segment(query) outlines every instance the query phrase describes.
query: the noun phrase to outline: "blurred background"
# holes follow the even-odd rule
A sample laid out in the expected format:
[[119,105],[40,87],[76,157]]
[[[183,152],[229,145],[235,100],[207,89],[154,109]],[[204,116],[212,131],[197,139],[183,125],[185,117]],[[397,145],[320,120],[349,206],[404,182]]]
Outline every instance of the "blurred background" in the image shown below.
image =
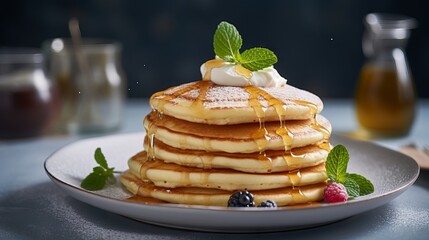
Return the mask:
[[156,91],[175,85],[201,79],[199,67],[205,61],[214,57],[212,42],[213,35],[218,22],[225,20],[235,25],[243,38],[243,49],[259,46],[274,50],[280,61],[274,66],[292,85],[312,91],[322,97],[339,98],[349,98],[353,97],[360,69],[364,61],[362,50],[363,17],[369,12],[384,12],[404,14],[416,18],[419,26],[413,30],[407,48],[407,54],[417,90],[418,97],[429,98],[428,60],[429,52],[429,16],[422,6],[423,1],[411,0],[346,0],[264,1],[196,0],[178,1],[174,0],[152,1],[92,0],[42,0],[38,1],[24,0],[2,2],[0,18],[0,47],[40,47],[45,40],[61,37],[69,38],[68,20],[73,16],[79,20],[82,37],[115,39],[122,44],[122,64],[127,80],[126,90],[128,98],[146,98]]

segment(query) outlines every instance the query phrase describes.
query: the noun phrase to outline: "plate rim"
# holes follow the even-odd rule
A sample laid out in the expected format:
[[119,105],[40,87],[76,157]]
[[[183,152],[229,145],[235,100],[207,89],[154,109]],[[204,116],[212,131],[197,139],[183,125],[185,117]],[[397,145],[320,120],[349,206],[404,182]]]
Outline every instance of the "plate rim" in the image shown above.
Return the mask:
[[[363,144],[375,145],[380,148],[400,154],[408,160],[405,161],[412,161],[416,168],[410,181],[404,183],[400,186],[392,190],[373,196],[369,195],[353,199],[353,200],[341,203],[323,203],[301,207],[291,206],[278,207],[274,209],[264,208],[232,208],[216,206],[191,205],[167,203],[137,203],[118,198],[101,195],[94,191],[89,191],[69,183],[57,176],[48,169],[51,161],[56,154],[66,148],[71,147],[76,144],[80,144],[86,141],[93,141],[98,139],[117,138],[134,135],[144,135],[144,132],[135,132],[131,133],[124,133],[79,139],[64,146],[58,149],[48,156],[44,162],[44,168],[46,173],[53,182],[57,185],[61,184],[71,189],[84,195],[89,195],[96,198],[105,200],[113,203],[130,205],[137,208],[142,209],[149,207],[178,210],[191,209],[199,211],[210,212],[239,212],[244,214],[248,213],[263,212],[275,212],[279,213],[284,212],[310,211],[316,209],[331,209],[346,205],[350,206],[354,206],[381,199],[389,196],[393,199],[401,194],[416,181],[420,173],[420,168],[414,159],[404,154],[385,147],[376,143],[356,140],[333,134],[336,138],[345,139],[350,142],[359,142]],[[80,201],[95,207],[101,208],[107,211],[116,212],[87,202],[81,199],[77,198]],[[388,201],[360,212],[360,213],[368,211],[378,207],[390,201],[389,199]],[[152,222],[153,224],[181,228],[180,226],[174,226],[167,224]],[[151,223],[151,222],[138,219],[137,220],[144,222]],[[70,195],[70,194],[67,189],[67,194]],[[63,191],[65,189],[61,187]],[[73,195],[72,197],[76,199]]]

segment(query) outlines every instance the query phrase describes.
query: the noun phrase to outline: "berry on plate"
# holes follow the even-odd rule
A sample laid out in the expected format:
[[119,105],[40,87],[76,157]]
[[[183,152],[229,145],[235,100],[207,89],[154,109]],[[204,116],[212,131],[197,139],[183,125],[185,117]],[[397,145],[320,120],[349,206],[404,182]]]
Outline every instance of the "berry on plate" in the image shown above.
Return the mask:
[[257,207],[268,208],[276,208],[277,206],[277,205],[274,201],[270,200],[266,200],[268,201],[261,202]]
[[346,202],[348,198],[348,196],[347,191],[343,184],[335,182],[331,182],[330,184],[329,182],[324,192],[324,198],[325,202],[331,203],[342,202]]
[[231,195],[228,201],[228,207],[253,207],[255,206],[253,194],[247,191],[238,191],[240,192],[236,192]]

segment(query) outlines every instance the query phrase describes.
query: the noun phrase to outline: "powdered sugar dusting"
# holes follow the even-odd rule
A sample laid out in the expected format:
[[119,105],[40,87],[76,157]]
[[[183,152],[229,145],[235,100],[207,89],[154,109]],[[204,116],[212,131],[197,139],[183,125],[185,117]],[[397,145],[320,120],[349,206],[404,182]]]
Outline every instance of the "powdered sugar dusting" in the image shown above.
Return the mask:
[[[205,108],[209,109],[224,108],[250,108],[248,101],[250,95],[245,88],[241,87],[213,85],[207,92],[203,100]],[[313,103],[318,106],[319,112],[323,109],[323,103],[319,97],[309,92],[294,87],[290,85],[283,86],[285,87],[262,88],[264,91],[283,102],[290,107],[295,106],[299,108],[303,106],[298,106],[291,101],[293,100],[301,100]],[[170,100],[168,100],[176,104],[180,104],[189,101],[193,101],[199,97],[200,89],[193,89],[180,95]],[[196,83],[188,83],[165,90],[166,95],[172,94],[177,91]],[[260,96],[260,101],[263,106],[267,106],[267,101]]]

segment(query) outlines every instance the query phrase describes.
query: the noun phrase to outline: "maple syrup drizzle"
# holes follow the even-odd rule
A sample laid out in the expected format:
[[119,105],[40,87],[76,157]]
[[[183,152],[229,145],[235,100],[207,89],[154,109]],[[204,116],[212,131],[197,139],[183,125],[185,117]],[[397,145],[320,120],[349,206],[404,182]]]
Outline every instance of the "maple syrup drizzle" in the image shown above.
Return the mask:
[[267,163],[268,172],[272,172],[272,159],[265,154],[266,147],[268,143],[271,138],[268,133],[268,131],[265,126],[265,113],[267,108],[260,103],[259,98],[261,90],[259,88],[249,85],[244,88],[250,95],[249,100],[249,104],[253,109],[258,119],[259,124],[259,128],[255,131],[251,135],[258,147],[259,153],[258,159],[263,161],[263,162]]
[[201,181],[199,182],[206,184],[208,183],[210,174],[206,172],[204,172],[205,173],[202,173],[201,177]]
[[212,164],[214,157],[213,155],[209,155],[202,157],[203,156],[199,156],[200,160],[202,164],[203,169],[210,169],[212,168]]
[[[197,97],[194,101],[191,106],[194,111],[197,111],[197,114],[202,115],[204,110],[204,100],[207,93],[214,84],[210,81],[199,81],[191,84],[187,86],[172,92],[168,94],[165,93],[173,90],[171,88],[157,93],[151,98],[159,98],[157,106],[151,106],[153,110],[157,112],[157,118],[149,125],[147,134],[149,137],[149,143],[147,151],[147,156],[148,160],[153,160],[155,157],[155,149],[154,147],[156,139],[156,133],[158,126],[162,125],[163,114],[164,110],[164,105],[169,101],[192,90],[198,90],[199,92]],[[209,66],[214,67],[219,65],[221,61],[216,59],[209,61]],[[180,146],[186,146],[187,144],[183,138],[183,142],[179,142]],[[203,166],[207,166],[209,164],[202,161]]]
[[149,139],[149,146],[147,152],[147,159],[150,160],[154,160],[155,158],[155,132],[156,128],[152,127],[153,124],[150,125],[148,133]]
[[142,164],[139,170],[141,180],[148,180],[147,175],[148,170],[153,169],[151,168],[156,168],[163,164],[163,162],[161,161],[152,161],[148,162],[148,160]]
[[305,155],[306,154],[300,154],[294,153],[294,149],[291,149],[289,152],[290,155],[286,156],[285,154],[284,158],[288,166],[292,166],[294,167],[301,168],[303,159],[304,159]]
[[288,128],[287,129],[285,117],[286,119],[286,112],[284,108],[284,102],[265,91],[259,88],[255,87],[256,88],[260,90],[259,93],[264,99],[268,101],[268,106],[270,106],[274,108],[278,116],[280,124],[280,127],[276,130],[276,134],[277,134],[282,137],[282,138],[284,145],[285,151],[290,150],[292,145],[293,139],[293,134]]
[[193,109],[193,110],[198,112],[197,114],[201,116],[202,115],[204,115],[204,101],[206,97],[207,93],[214,84],[210,81],[199,81],[197,84],[199,88],[199,92],[198,96],[192,104],[191,106]]
[[151,197],[143,197],[138,195],[134,195],[134,196],[129,197],[125,200],[132,202],[143,203],[148,204],[146,203],[158,204],[167,203],[167,202]]
[[325,141],[321,142],[323,143],[318,144],[318,147],[322,149],[328,151],[326,152],[330,152],[331,148],[331,146],[329,140]]
[[203,80],[210,80],[211,76],[212,69],[215,68],[221,67],[225,65],[225,64],[224,60],[218,59],[213,59],[206,62],[205,63],[206,71],[203,77]]
[[[198,97],[194,101],[191,106],[193,110],[197,112],[196,114],[200,116],[204,115],[205,106],[204,105],[204,101],[206,97],[208,91],[212,88],[214,84],[210,81],[199,81],[198,84],[200,88]],[[208,139],[204,139],[204,144],[206,149],[210,149],[210,142]],[[208,166],[212,164],[207,162],[202,159],[204,158],[200,158],[202,164],[204,168]]]
[[156,136],[158,128],[158,126],[162,124],[162,122],[164,122],[163,118],[163,114],[159,112],[154,109],[153,112],[155,112],[157,117],[155,121],[150,121],[147,131],[147,134],[149,142],[147,146],[147,149],[145,149],[147,153],[147,157],[146,155],[147,160],[154,160],[156,156],[155,152]]
[[157,118],[152,122],[150,124],[147,131],[147,135],[149,136],[149,143],[147,151],[147,160],[153,160],[155,156],[154,147],[156,139],[156,133],[158,126],[163,118],[164,106],[168,101],[181,95],[185,93],[193,90],[198,88],[199,86],[196,82],[190,85],[173,92],[170,94],[166,94],[166,92],[172,91],[172,88],[154,94],[151,98],[151,103],[153,98],[159,98],[157,106],[151,106],[153,110],[157,113]]
[[235,69],[236,73],[246,78],[247,81],[249,82],[253,74],[251,70],[249,70],[241,65],[239,64],[235,66]]
[[265,126],[265,121],[264,123],[263,119],[259,119],[259,128],[255,131],[251,135],[258,147],[260,154],[264,153],[269,140],[270,140],[270,138],[268,134],[268,131]]
[[[291,149],[292,144],[293,140],[293,135],[291,131],[287,128],[285,119],[286,113],[284,107],[284,103],[280,100],[274,97],[265,91],[258,87],[249,85],[244,88],[250,94],[249,103],[254,110],[258,118],[260,124],[260,128],[252,134],[253,139],[257,144],[261,154],[263,154],[270,139],[267,129],[265,127],[265,123],[264,119],[266,110],[270,107],[274,108],[279,118],[280,125],[276,132],[282,138],[284,145],[285,152]],[[259,97],[261,97],[267,101],[267,106],[265,106],[259,101]],[[272,168],[272,162],[270,158],[271,164],[270,170]],[[290,159],[285,156],[284,157],[286,159]]]
[[[301,160],[305,155],[300,155],[294,154],[292,148],[293,134],[286,126],[284,103],[258,87],[249,85],[244,88],[250,94],[249,103],[257,115],[260,127],[251,135],[257,144],[260,152],[259,159],[264,160],[269,163],[269,172],[271,172],[272,166],[272,159],[265,154],[266,146],[271,138],[265,126],[265,115],[266,111],[270,106],[274,108],[279,117],[280,125],[276,132],[282,138],[285,148],[285,152],[289,150],[290,156],[284,158],[289,166],[301,164]],[[213,84],[212,81],[199,81],[176,91],[170,94],[165,94],[167,90],[156,94],[152,97],[161,97],[157,107],[152,106],[158,113],[158,119],[149,127],[148,134],[150,141],[148,152],[148,159],[154,159],[154,151],[153,153],[157,125],[159,124],[157,120],[162,118],[165,103],[183,94],[196,89],[200,91],[196,100],[192,103],[192,107],[200,111],[204,110],[203,101],[207,92]],[[330,148],[329,140],[330,132],[324,127],[317,122],[316,115],[318,110],[316,105],[302,100],[293,100],[296,104],[308,107],[312,116],[311,122],[310,126],[317,131],[322,133],[324,140],[319,146],[329,152]],[[295,202],[305,202],[305,197],[299,188],[294,188],[301,183],[301,174],[299,169],[288,173],[290,179],[293,186],[291,193]],[[225,62],[219,59],[206,61],[206,72],[203,79],[208,80],[210,79],[212,69],[223,66]],[[235,71],[249,80],[252,76],[252,72],[237,64]],[[146,174],[147,170],[155,166],[151,163],[150,166],[142,167],[140,171],[142,179],[146,178]],[[191,182],[189,173],[182,174],[182,182],[187,183]],[[204,160],[200,158],[204,168],[211,168],[211,161]],[[268,106],[264,106],[258,99],[261,97],[268,101]],[[203,183],[208,182],[208,173],[201,178]]]
[[314,104],[306,101],[300,100],[293,100],[293,102],[299,105],[308,107],[311,115],[311,120],[310,127],[319,132],[323,135],[323,138],[322,143],[318,144],[319,148],[323,149],[329,152],[331,148],[330,145],[329,141],[330,135],[330,131],[323,126],[318,123],[317,118],[317,114],[318,110],[317,105]]
[[301,188],[292,188],[291,193],[293,201],[295,204],[298,203],[304,203],[308,200],[307,199],[300,189]]
[[300,185],[302,176],[300,170],[298,169],[296,170],[290,171],[288,174],[288,176],[292,184],[292,186],[298,186]]
[[181,184],[182,182],[183,186],[187,186],[190,185],[191,182],[190,177],[190,173],[188,172],[182,172],[180,173],[181,175]]
[[[299,169],[288,173],[293,187],[300,185],[301,179],[300,167],[302,164],[302,160],[305,156],[305,154],[294,154],[292,146],[294,135],[287,127],[285,118],[286,114],[283,101],[274,97],[265,91],[257,87],[249,85],[245,87],[246,90],[250,95],[249,103],[254,110],[260,122],[260,127],[252,136],[257,144],[262,155],[264,152],[269,140],[268,132],[265,127],[264,119],[267,108],[263,106],[259,99],[260,96],[268,102],[268,107],[273,107],[279,117],[280,125],[276,132],[280,137],[281,135],[284,144],[285,152],[284,158],[288,166],[299,166]],[[318,110],[317,106],[315,104],[301,100],[294,100],[293,102],[299,105],[308,107],[311,115],[312,115],[310,127],[323,134],[323,142],[318,146],[329,151],[330,147],[329,141],[330,133],[327,129],[318,123],[316,118]],[[294,199],[299,202],[301,197],[303,198],[302,194],[299,190],[293,193]],[[289,157],[285,153],[289,150]]]

